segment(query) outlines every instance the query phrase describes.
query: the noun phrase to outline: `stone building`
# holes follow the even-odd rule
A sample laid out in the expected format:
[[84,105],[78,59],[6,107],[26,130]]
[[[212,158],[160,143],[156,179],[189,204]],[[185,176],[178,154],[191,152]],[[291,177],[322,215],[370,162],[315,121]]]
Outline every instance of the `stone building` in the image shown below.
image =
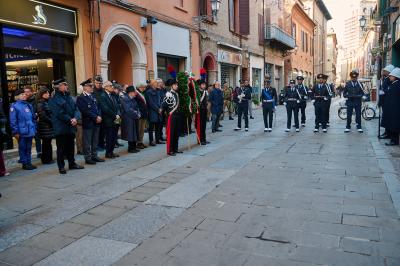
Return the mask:
[[327,45],[326,66],[326,73],[329,77],[328,83],[329,82],[336,83],[337,77],[337,70],[338,50],[338,44],[337,40],[336,33],[331,29],[327,36]]

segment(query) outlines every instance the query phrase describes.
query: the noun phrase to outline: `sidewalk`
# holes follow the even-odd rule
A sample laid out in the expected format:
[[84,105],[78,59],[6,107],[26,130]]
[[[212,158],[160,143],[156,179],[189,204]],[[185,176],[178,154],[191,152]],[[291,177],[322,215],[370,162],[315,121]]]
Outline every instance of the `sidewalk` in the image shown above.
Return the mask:
[[211,145],[194,148],[175,157],[165,157],[164,146],[158,146],[137,154],[127,154],[117,159],[60,177],[53,167],[42,166],[34,174],[18,171],[10,177],[0,179],[0,189],[6,196],[1,200],[0,219],[0,261],[9,265],[156,265],[400,265],[400,220],[386,186],[379,147],[374,141],[373,124],[368,125],[364,134],[353,132],[347,135],[343,133],[344,122],[337,119],[336,108],[331,110],[331,127],[327,134],[313,134],[313,109],[309,103],[307,127],[299,133],[285,133],[285,108],[279,106],[277,126],[272,133],[264,133],[260,110],[255,111],[256,120],[250,120],[250,132],[233,132],[236,121],[223,121],[223,133],[208,134]]

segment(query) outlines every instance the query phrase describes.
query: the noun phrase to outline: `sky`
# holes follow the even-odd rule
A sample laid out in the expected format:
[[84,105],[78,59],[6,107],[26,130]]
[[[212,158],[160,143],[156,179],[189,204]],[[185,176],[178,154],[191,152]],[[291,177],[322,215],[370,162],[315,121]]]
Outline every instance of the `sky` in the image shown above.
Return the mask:
[[357,6],[359,2],[359,0],[324,0],[324,2],[328,9],[333,19],[328,22],[328,29],[333,28],[337,36],[338,41],[339,45],[343,43],[344,37],[344,22],[346,18],[350,17],[352,9],[351,6]]

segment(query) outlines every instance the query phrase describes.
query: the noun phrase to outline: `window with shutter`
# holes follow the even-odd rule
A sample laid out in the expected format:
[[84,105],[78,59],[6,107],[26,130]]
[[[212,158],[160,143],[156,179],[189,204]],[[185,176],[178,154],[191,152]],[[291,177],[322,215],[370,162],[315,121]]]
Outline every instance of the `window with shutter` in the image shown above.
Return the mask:
[[239,0],[239,33],[243,35],[249,35],[250,33],[250,25],[249,12],[250,14],[249,0]]
[[200,16],[204,16],[207,15],[207,0],[199,0],[199,14]]
[[258,21],[259,37],[259,43],[260,45],[264,45],[265,31],[265,26],[264,19],[263,15],[259,14],[258,15]]
[[235,16],[235,0],[228,0],[229,19],[229,30],[235,32],[235,23],[236,25]]

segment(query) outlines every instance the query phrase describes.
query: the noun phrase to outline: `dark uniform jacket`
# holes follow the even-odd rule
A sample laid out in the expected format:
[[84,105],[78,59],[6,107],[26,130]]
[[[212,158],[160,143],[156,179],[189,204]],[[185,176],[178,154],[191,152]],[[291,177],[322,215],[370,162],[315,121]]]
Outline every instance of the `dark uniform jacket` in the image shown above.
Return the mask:
[[120,115],[120,108],[117,100],[115,96],[113,96],[113,93],[108,93],[104,91],[99,95],[99,104],[102,116],[102,122],[105,127],[112,127],[116,124],[114,122],[115,120],[117,115]]
[[361,98],[364,96],[364,92],[362,87],[360,83],[358,81],[352,82],[354,81],[348,81],[345,86],[343,96],[344,94],[344,97],[353,102],[361,102]]
[[223,91],[220,89],[214,88],[211,92],[209,96],[208,100],[211,104],[211,112],[212,114],[216,114],[218,115],[223,113],[223,106],[224,102]]
[[[234,96],[234,102],[238,104],[239,105],[244,104],[248,104],[248,101],[252,99],[251,98],[252,88],[250,87],[236,87],[234,93],[233,98]],[[243,96],[241,103],[240,101],[241,100],[237,97],[243,93],[244,94],[244,98]]]
[[138,137],[138,120],[142,116],[140,115],[139,106],[135,98],[131,98],[127,95],[123,96],[121,99],[121,115],[122,119],[121,128],[121,138],[129,142],[136,142]]
[[174,98],[174,101],[163,101],[162,108],[162,110],[168,113],[168,114],[173,110],[175,109],[174,114],[178,113],[179,111],[179,97],[178,93],[171,89],[170,92]]
[[200,110],[208,110],[208,99],[209,97],[208,92],[206,89],[203,91],[200,90],[201,93],[200,98]]
[[400,132],[400,80],[396,80],[390,85],[388,90],[385,96],[384,107],[383,105],[384,110],[384,114],[385,114],[382,119],[382,125],[383,125],[392,132]]
[[326,84],[315,84],[313,88],[311,94],[311,98],[317,102],[326,101],[330,98],[330,96],[328,88]]
[[297,103],[297,101],[300,101],[301,97],[300,93],[297,91],[296,87],[293,87],[293,90],[292,87],[288,87],[285,91],[285,95],[284,99],[285,99],[284,101],[288,103]]
[[309,96],[309,91],[308,87],[303,84],[299,85],[299,84],[295,86],[300,94],[301,96],[301,100],[303,101],[307,101],[307,100]]
[[161,123],[162,121],[162,117],[159,112],[162,103],[161,94],[161,93],[154,88],[150,87],[146,90],[145,94],[148,110],[148,118],[149,122],[154,123]]
[[54,132],[51,118],[52,116],[52,112],[50,109],[48,101],[49,100],[41,99],[37,102],[37,113],[38,117],[37,130],[38,136],[43,139],[46,138],[54,138]]
[[80,114],[75,103],[73,99],[68,92],[62,93],[56,90],[54,96],[49,100],[49,104],[52,114],[51,118],[55,136],[56,135],[75,134],[76,132],[76,127],[72,126],[70,122],[72,118],[80,119]]
[[93,95],[89,95],[85,93],[83,93],[77,97],[77,101],[76,102],[77,106],[81,113],[82,117],[82,128],[85,129],[91,129],[97,126],[101,126],[98,123],[97,125],[96,120],[99,115],[101,118],[101,111],[96,99]]
[[383,77],[383,79],[381,81],[381,86],[380,91],[381,89],[384,93],[385,94],[379,95],[379,105],[381,108],[384,104],[385,97],[388,91],[389,87],[391,83],[389,79],[389,77]]

